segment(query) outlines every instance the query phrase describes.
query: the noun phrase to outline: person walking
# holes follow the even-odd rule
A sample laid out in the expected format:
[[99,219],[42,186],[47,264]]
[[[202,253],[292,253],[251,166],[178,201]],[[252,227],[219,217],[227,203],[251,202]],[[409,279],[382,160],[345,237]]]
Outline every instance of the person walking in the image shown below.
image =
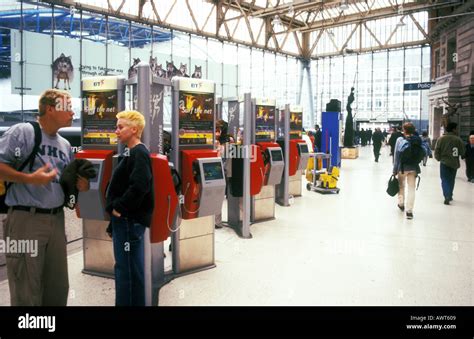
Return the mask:
[[[38,126],[27,123],[18,123],[6,131],[0,139],[0,179],[12,183],[7,192],[5,202],[9,208],[4,228],[4,238],[13,241],[23,241],[27,239],[35,243],[37,248],[36,253],[6,253],[6,260],[11,306],[66,306],[69,288],[64,210],[65,196],[59,180],[65,168],[73,159],[70,143],[57,133],[60,128],[71,126],[74,114],[71,108],[71,98],[69,93],[51,88],[40,95]],[[78,191],[83,192],[89,189],[89,180],[79,177],[76,183]],[[33,158],[32,166],[28,165],[21,171],[17,170],[31,154]],[[38,152],[33,154],[37,132],[41,137]]]
[[416,178],[420,172],[419,162],[421,161],[424,153],[421,143],[421,138],[415,134],[415,126],[411,123],[405,123],[403,126],[403,137],[398,138],[395,147],[393,170],[393,175],[397,176],[399,183],[398,206],[401,211],[406,211],[406,219],[413,219],[413,212],[415,200],[415,188]]
[[423,159],[423,166],[426,166],[428,157],[432,158],[431,141],[431,140],[428,135],[427,131],[423,131],[422,133],[422,137],[421,138],[424,146],[427,152],[424,158]]
[[466,166],[466,175],[469,182],[474,183],[474,131],[471,131],[469,137],[469,142],[466,144],[464,158],[465,158]]
[[113,173],[106,196],[106,211],[111,215],[111,222],[109,231],[113,241],[115,263],[114,270],[115,274],[116,306],[145,306],[144,236],[146,227],[150,227],[154,204],[154,195],[151,162],[149,150],[140,140],[145,124],[145,120],[142,114],[136,111],[122,111],[116,115],[117,119],[117,127],[115,132],[120,142],[127,147],[121,155],[117,166]]
[[387,130],[388,129],[384,128],[382,133],[383,137],[383,142],[386,143],[387,141],[387,134],[388,136]]
[[362,146],[366,146],[367,142],[366,137],[367,139],[367,135],[366,132],[363,127],[360,131],[361,140],[361,144]]
[[446,133],[438,139],[435,148],[435,156],[436,160],[440,161],[440,173],[442,189],[444,197],[444,204],[448,206],[453,199],[453,194],[455,183],[456,172],[460,165],[459,157],[465,153],[464,143],[462,141],[457,135],[457,123],[451,122],[446,125]]
[[375,131],[372,136],[373,146],[373,150],[375,158],[375,162],[378,162],[380,154],[380,152],[384,138],[380,128],[376,128]]
[[372,143],[372,138],[373,132],[371,128],[369,128],[366,132],[367,136],[366,138],[369,145],[369,147]]
[[315,142],[314,140],[315,146],[315,152],[322,152],[322,133],[319,125],[316,125],[315,128]]
[[398,139],[398,138],[403,137],[403,135],[401,131],[401,127],[400,126],[396,126],[393,131],[390,137],[388,142],[390,146],[390,156],[392,156],[392,161],[394,158],[394,152],[396,143]]

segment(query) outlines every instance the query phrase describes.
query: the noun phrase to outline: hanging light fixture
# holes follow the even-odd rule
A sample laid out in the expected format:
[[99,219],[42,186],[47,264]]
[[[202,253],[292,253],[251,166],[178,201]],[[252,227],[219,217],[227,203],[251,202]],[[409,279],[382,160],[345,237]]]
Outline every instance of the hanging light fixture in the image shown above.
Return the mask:
[[274,28],[277,28],[274,26],[278,26],[282,24],[280,17],[277,15],[275,15],[274,18],[273,18],[271,23]]
[[398,27],[402,27],[406,26],[406,25],[403,20],[403,18],[401,18],[399,22],[398,22],[396,26]]
[[291,17],[295,14],[293,5],[291,5],[289,6],[288,15]]
[[349,4],[348,6],[347,0],[342,0],[339,8],[342,11],[349,9]]

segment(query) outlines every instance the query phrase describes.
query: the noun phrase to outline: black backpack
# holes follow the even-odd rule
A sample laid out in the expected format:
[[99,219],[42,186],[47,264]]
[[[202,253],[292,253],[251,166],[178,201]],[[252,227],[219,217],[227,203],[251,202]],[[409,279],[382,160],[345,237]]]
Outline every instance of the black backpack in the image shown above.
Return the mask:
[[426,154],[424,149],[422,145],[422,139],[418,136],[412,136],[407,139],[408,146],[404,148],[400,155],[401,172],[403,173],[404,165],[409,165],[414,166],[418,168],[419,163],[422,161]]
[[[28,157],[21,165],[17,170],[17,171],[21,172],[29,163],[29,170],[31,173],[33,166],[35,157],[39,150],[42,139],[42,135],[40,126],[38,122],[28,122],[33,126],[34,130],[34,136],[35,134],[34,142],[35,142],[32,153]],[[14,183],[5,183],[5,193],[0,196],[0,214],[6,214],[8,211],[8,207],[5,202],[6,197],[8,189]]]

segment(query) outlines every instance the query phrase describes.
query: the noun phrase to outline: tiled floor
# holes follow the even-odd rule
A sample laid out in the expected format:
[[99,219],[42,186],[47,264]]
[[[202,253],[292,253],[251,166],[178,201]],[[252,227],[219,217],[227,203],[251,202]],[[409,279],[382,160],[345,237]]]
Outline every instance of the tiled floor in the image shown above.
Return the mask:
[[[386,184],[391,172],[391,160],[385,147],[379,164],[373,161],[371,148],[364,147],[358,160],[344,160],[339,185],[341,192],[337,195],[325,195],[304,191],[302,198],[297,198],[291,207],[276,207],[276,220],[251,226],[252,239],[241,239],[229,228],[216,230],[216,268],[177,278],[161,289],[159,305],[474,305],[474,184],[466,182],[463,168],[458,171],[453,205],[444,206],[439,177],[439,164],[431,158],[426,168],[422,168],[421,183],[417,192],[413,220],[407,220],[396,206],[396,199],[385,194]],[[82,251],[69,255],[69,270],[71,290],[69,305],[114,305],[114,289],[113,280],[82,275]],[[8,305],[8,284],[0,281],[0,305]]]

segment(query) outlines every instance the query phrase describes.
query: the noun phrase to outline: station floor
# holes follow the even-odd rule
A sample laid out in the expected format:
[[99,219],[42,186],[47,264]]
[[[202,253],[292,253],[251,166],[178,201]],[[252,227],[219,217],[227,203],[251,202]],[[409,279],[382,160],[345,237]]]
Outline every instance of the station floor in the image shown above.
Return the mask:
[[[159,297],[159,306],[238,305],[262,306],[279,305],[372,305],[443,306],[474,305],[474,184],[466,181],[463,166],[458,172],[452,205],[444,206],[439,177],[439,163],[430,158],[427,167],[422,167],[421,182],[416,197],[413,220],[407,220],[397,206],[396,198],[389,197],[384,191],[392,169],[388,146],[383,148],[379,164],[374,162],[371,147],[361,148],[360,157],[356,160],[343,160],[340,182],[341,194],[323,195],[303,189],[303,196],[295,199],[291,207],[276,206],[276,220],[251,225],[252,239],[240,239],[231,228],[216,229],[215,234],[216,268],[176,278],[162,288]],[[69,254],[70,297],[68,305],[114,305],[114,280],[82,274],[82,250],[80,246]],[[0,280],[0,305],[9,305],[8,283]]]

